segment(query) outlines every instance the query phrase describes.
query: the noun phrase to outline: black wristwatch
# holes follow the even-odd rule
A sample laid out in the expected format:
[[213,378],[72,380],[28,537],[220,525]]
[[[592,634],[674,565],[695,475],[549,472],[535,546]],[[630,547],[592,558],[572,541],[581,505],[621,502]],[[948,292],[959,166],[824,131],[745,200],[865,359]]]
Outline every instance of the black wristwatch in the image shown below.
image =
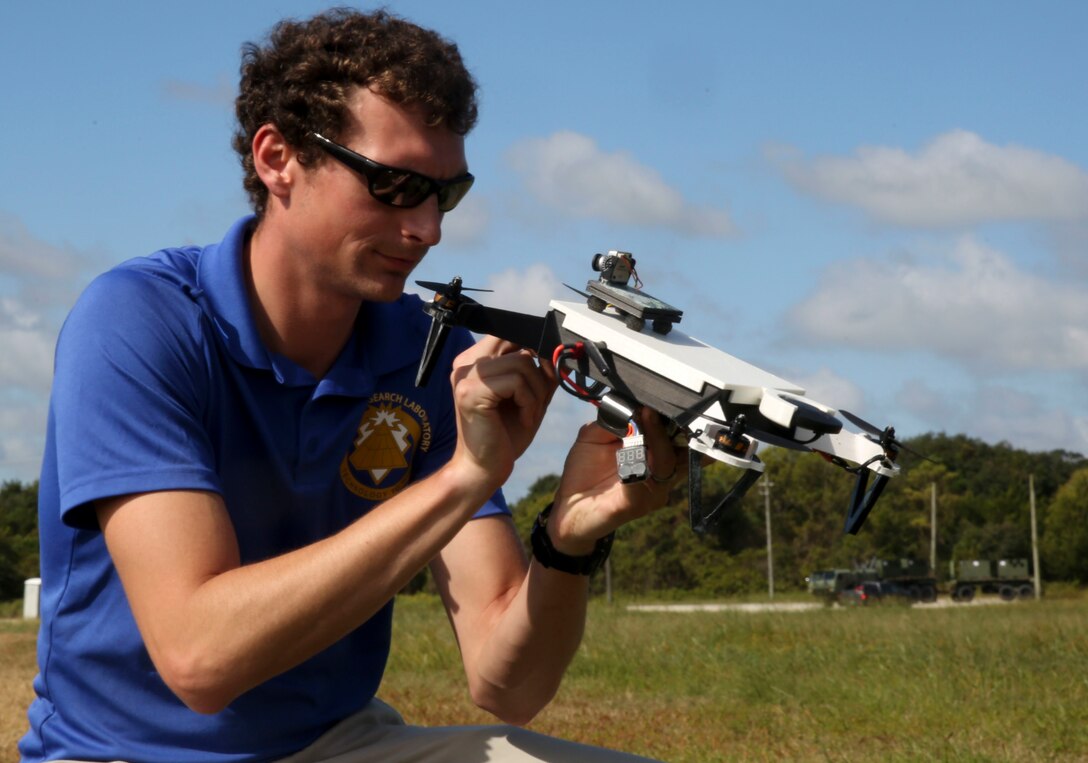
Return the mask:
[[584,556],[573,556],[562,553],[555,549],[546,530],[547,520],[553,507],[551,502],[538,515],[533,525],[530,537],[533,555],[543,566],[571,574],[590,576],[599,569],[608,557],[615,537],[614,532],[598,540],[592,552]]

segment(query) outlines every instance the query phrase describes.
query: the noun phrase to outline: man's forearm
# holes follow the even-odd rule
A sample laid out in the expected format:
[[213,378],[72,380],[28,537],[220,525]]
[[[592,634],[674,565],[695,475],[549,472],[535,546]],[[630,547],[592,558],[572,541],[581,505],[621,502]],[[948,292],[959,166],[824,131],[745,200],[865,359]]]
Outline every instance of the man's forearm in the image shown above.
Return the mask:
[[589,578],[546,568],[535,560],[528,565],[510,518],[493,518],[471,521],[441,553],[432,570],[456,631],[473,699],[477,704],[508,723],[527,723],[554,695],[583,635]]
[[[107,540],[147,647],[161,675],[184,702],[197,711],[215,712],[248,689],[300,663],[338,640],[372,616],[456,533],[489,494],[484,490],[458,489],[455,476],[440,473],[382,504],[340,533],[285,555],[239,567],[236,548],[222,539],[231,527],[220,527],[226,514],[214,495],[195,502],[183,494],[152,494],[117,501],[100,510]],[[131,501],[176,502],[160,511],[146,511],[152,505],[125,510]]]

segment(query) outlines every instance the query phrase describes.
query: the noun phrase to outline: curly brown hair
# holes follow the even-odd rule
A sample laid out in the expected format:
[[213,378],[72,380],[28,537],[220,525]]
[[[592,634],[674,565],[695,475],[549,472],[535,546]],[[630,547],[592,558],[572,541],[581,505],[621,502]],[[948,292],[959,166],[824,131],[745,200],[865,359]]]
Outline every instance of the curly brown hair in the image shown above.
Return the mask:
[[247,42],[243,47],[239,92],[235,104],[238,124],[232,142],[244,170],[244,185],[257,216],[264,214],[269,193],[255,171],[252,149],[253,137],[261,126],[271,123],[277,127],[289,144],[297,148],[301,165],[315,165],[324,159],[322,153],[309,145],[307,137],[312,130],[337,140],[348,118],[347,100],[357,87],[369,87],[398,104],[420,108],[429,126],[443,125],[461,135],[468,134],[477,120],[476,83],[464,64],[456,45],[430,30],[419,27],[384,10],[366,14],[350,8],[336,8],[303,21],[283,20],[273,28],[264,46]]

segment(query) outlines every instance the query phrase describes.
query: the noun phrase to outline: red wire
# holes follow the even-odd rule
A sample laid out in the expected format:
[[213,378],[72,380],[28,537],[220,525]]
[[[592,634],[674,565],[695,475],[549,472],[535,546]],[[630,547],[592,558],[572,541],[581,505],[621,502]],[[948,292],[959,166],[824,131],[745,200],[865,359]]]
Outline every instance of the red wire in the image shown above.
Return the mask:
[[570,372],[561,367],[561,362],[565,354],[574,359],[578,359],[584,356],[584,342],[577,342],[571,345],[558,345],[553,352],[553,364],[562,383],[579,397],[588,401],[596,406],[600,405],[599,401],[592,398],[588,391],[571,379]]
[[[575,393],[580,398],[586,400],[596,406],[600,407],[600,401],[592,397],[589,392],[576,382],[571,379],[570,372],[561,367],[561,362],[565,354],[569,354],[570,358],[578,359],[584,356],[584,342],[578,342],[572,345],[558,345],[553,352],[552,361],[562,385]],[[638,434],[638,428],[634,421],[629,421],[626,436],[629,437]]]

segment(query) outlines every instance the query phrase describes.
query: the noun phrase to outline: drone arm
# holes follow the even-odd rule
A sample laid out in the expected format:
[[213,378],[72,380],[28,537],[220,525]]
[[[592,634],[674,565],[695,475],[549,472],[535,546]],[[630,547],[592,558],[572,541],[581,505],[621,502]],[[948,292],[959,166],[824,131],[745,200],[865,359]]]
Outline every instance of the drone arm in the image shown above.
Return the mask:
[[453,322],[467,328],[474,333],[491,335],[514,343],[531,350],[544,357],[550,357],[555,347],[561,342],[557,319],[554,310],[550,310],[543,316],[536,316],[518,312],[489,307],[475,303],[464,303],[458,307]]

